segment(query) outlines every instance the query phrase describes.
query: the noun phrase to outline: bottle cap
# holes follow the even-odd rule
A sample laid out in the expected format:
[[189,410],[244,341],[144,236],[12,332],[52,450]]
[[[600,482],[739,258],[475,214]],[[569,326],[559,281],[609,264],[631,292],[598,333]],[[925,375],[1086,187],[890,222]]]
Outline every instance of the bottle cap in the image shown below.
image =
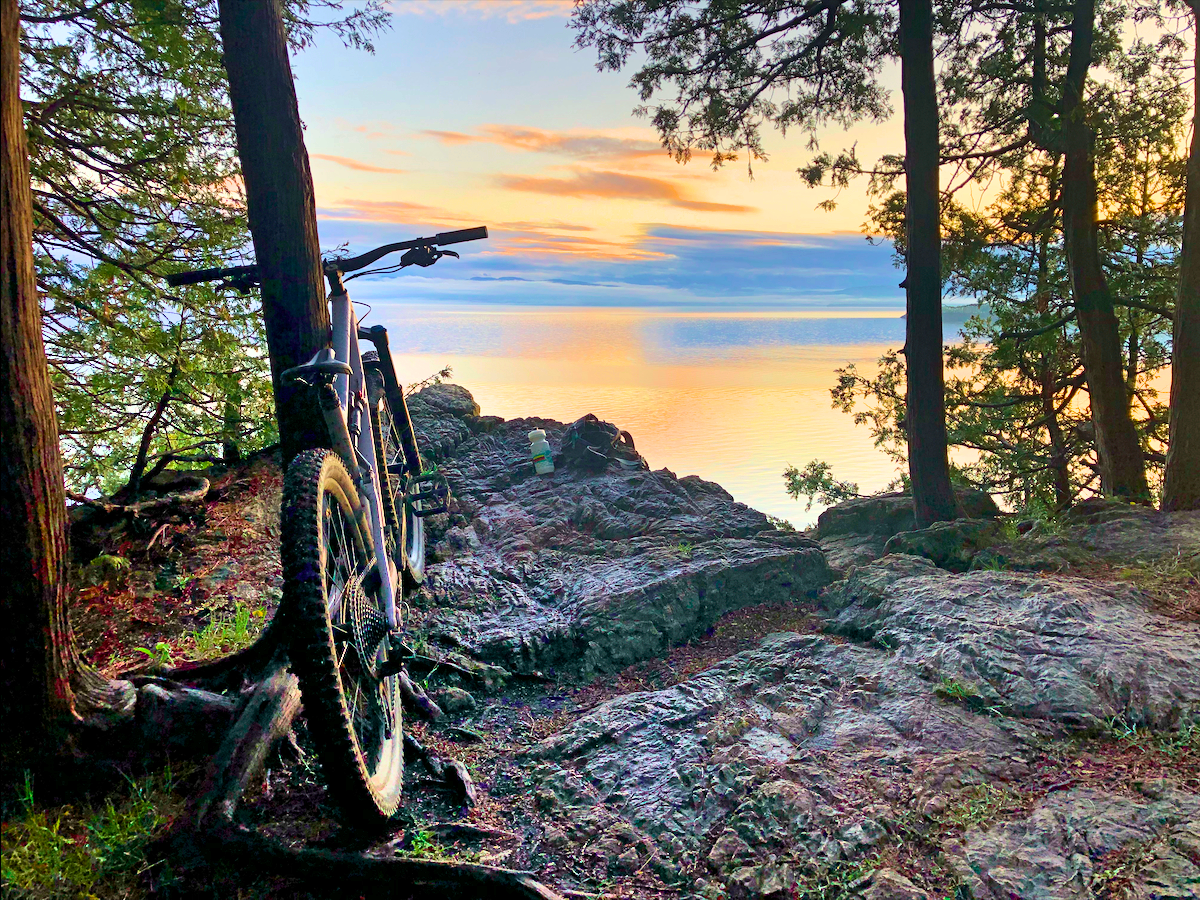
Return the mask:
[[544,439],[546,435],[544,430],[540,429],[536,429],[528,433],[528,437],[530,441],[536,441]]

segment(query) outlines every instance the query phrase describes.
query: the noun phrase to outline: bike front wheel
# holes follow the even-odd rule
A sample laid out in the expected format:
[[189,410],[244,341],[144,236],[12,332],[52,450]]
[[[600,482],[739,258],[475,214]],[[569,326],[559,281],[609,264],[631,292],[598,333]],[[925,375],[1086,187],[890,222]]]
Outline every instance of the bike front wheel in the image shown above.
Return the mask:
[[359,495],[340,457],[328,450],[312,450],[299,454],[288,467],[284,485],[282,535],[284,599],[290,618],[290,656],[300,685],[305,715],[331,794],[355,824],[368,827],[380,825],[393,816],[399,804],[403,780],[403,740],[398,678],[376,676],[390,651],[389,629],[375,571],[375,555]]
[[[387,479],[380,482],[388,497],[384,499],[385,508],[389,509],[389,524],[394,523],[394,533],[399,536],[398,546],[401,550],[396,559],[397,566],[402,570],[404,587],[412,589],[424,582],[425,538],[423,519],[415,514],[421,502],[408,499],[409,491],[405,490],[403,476],[389,472]],[[400,469],[405,459],[398,431],[399,425],[392,415],[389,401],[381,393],[372,407],[373,424],[378,438],[377,451],[381,469],[386,472],[388,468]]]

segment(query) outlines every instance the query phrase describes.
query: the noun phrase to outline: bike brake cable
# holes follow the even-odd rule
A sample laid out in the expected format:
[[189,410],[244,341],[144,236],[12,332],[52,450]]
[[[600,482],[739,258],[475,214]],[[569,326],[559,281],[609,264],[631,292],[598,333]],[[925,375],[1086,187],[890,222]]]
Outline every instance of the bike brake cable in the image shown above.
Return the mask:
[[343,283],[365,275],[374,274],[387,274],[398,271],[412,264],[408,264],[401,264],[360,271],[348,276],[343,277]]

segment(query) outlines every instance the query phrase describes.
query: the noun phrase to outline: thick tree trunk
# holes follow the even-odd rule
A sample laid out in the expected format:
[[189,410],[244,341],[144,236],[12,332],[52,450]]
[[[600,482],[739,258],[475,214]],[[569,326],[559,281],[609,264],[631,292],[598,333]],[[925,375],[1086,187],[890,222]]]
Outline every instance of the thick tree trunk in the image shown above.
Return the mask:
[[330,340],[330,325],[321,270],[314,195],[308,155],[304,143],[279,0],[219,0],[220,27],[239,152],[246,189],[249,222],[261,279],[261,293],[284,465],[301,450],[326,444],[324,425],[310,391],[280,383],[280,372],[305,362]]
[[1169,440],[1162,505],[1165,510],[1200,509],[1200,80],[1195,76],[1200,76],[1200,0],[1193,0],[1195,56],[1194,75],[1194,119],[1187,173],[1183,245],[1180,258],[1180,275],[1174,321],[1169,429]]
[[919,528],[960,514],[949,476],[944,396],[940,254],[939,123],[933,61],[931,0],[900,0],[900,27],[907,197],[907,279],[906,359],[907,381],[906,420],[909,465],[916,520]]
[[1092,52],[1094,25],[1094,0],[1075,0],[1070,51],[1062,101],[1064,158],[1063,179],[1063,227],[1075,308],[1080,333],[1101,474],[1101,488],[1107,494],[1138,502],[1149,499],[1143,455],[1130,412],[1129,396],[1124,379],[1122,352],[1112,298],[1104,275],[1099,250],[1097,193],[1093,153],[1094,135],[1085,118],[1084,90]]
[[67,521],[56,417],[42,337],[42,323],[33,265],[30,179],[19,87],[19,24],[17,0],[0,0],[0,289],[0,511],[0,569],[5,583],[0,593],[0,692],[2,700],[4,780],[9,783],[53,749],[65,726],[108,706],[131,711],[134,697],[131,685],[123,691],[80,663],[67,612]]

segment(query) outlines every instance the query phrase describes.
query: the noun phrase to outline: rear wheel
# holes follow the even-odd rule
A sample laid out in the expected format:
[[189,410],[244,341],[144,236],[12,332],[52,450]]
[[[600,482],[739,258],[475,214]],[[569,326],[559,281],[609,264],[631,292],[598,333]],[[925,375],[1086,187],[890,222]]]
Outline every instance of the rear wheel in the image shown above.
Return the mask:
[[374,554],[358,494],[339,456],[328,450],[309,450],[297,456],[288,467],[284,485],[282,549],[285,599],[291,618],[290,657],[299,680],[306,717],[331,793],[353,822],[363,826],[381,825],[395,813],[400,800],[403,778],[403,741],[399,690],[396,676],[380,679],[375,674],[390,652],[387,619],[373,575]]

